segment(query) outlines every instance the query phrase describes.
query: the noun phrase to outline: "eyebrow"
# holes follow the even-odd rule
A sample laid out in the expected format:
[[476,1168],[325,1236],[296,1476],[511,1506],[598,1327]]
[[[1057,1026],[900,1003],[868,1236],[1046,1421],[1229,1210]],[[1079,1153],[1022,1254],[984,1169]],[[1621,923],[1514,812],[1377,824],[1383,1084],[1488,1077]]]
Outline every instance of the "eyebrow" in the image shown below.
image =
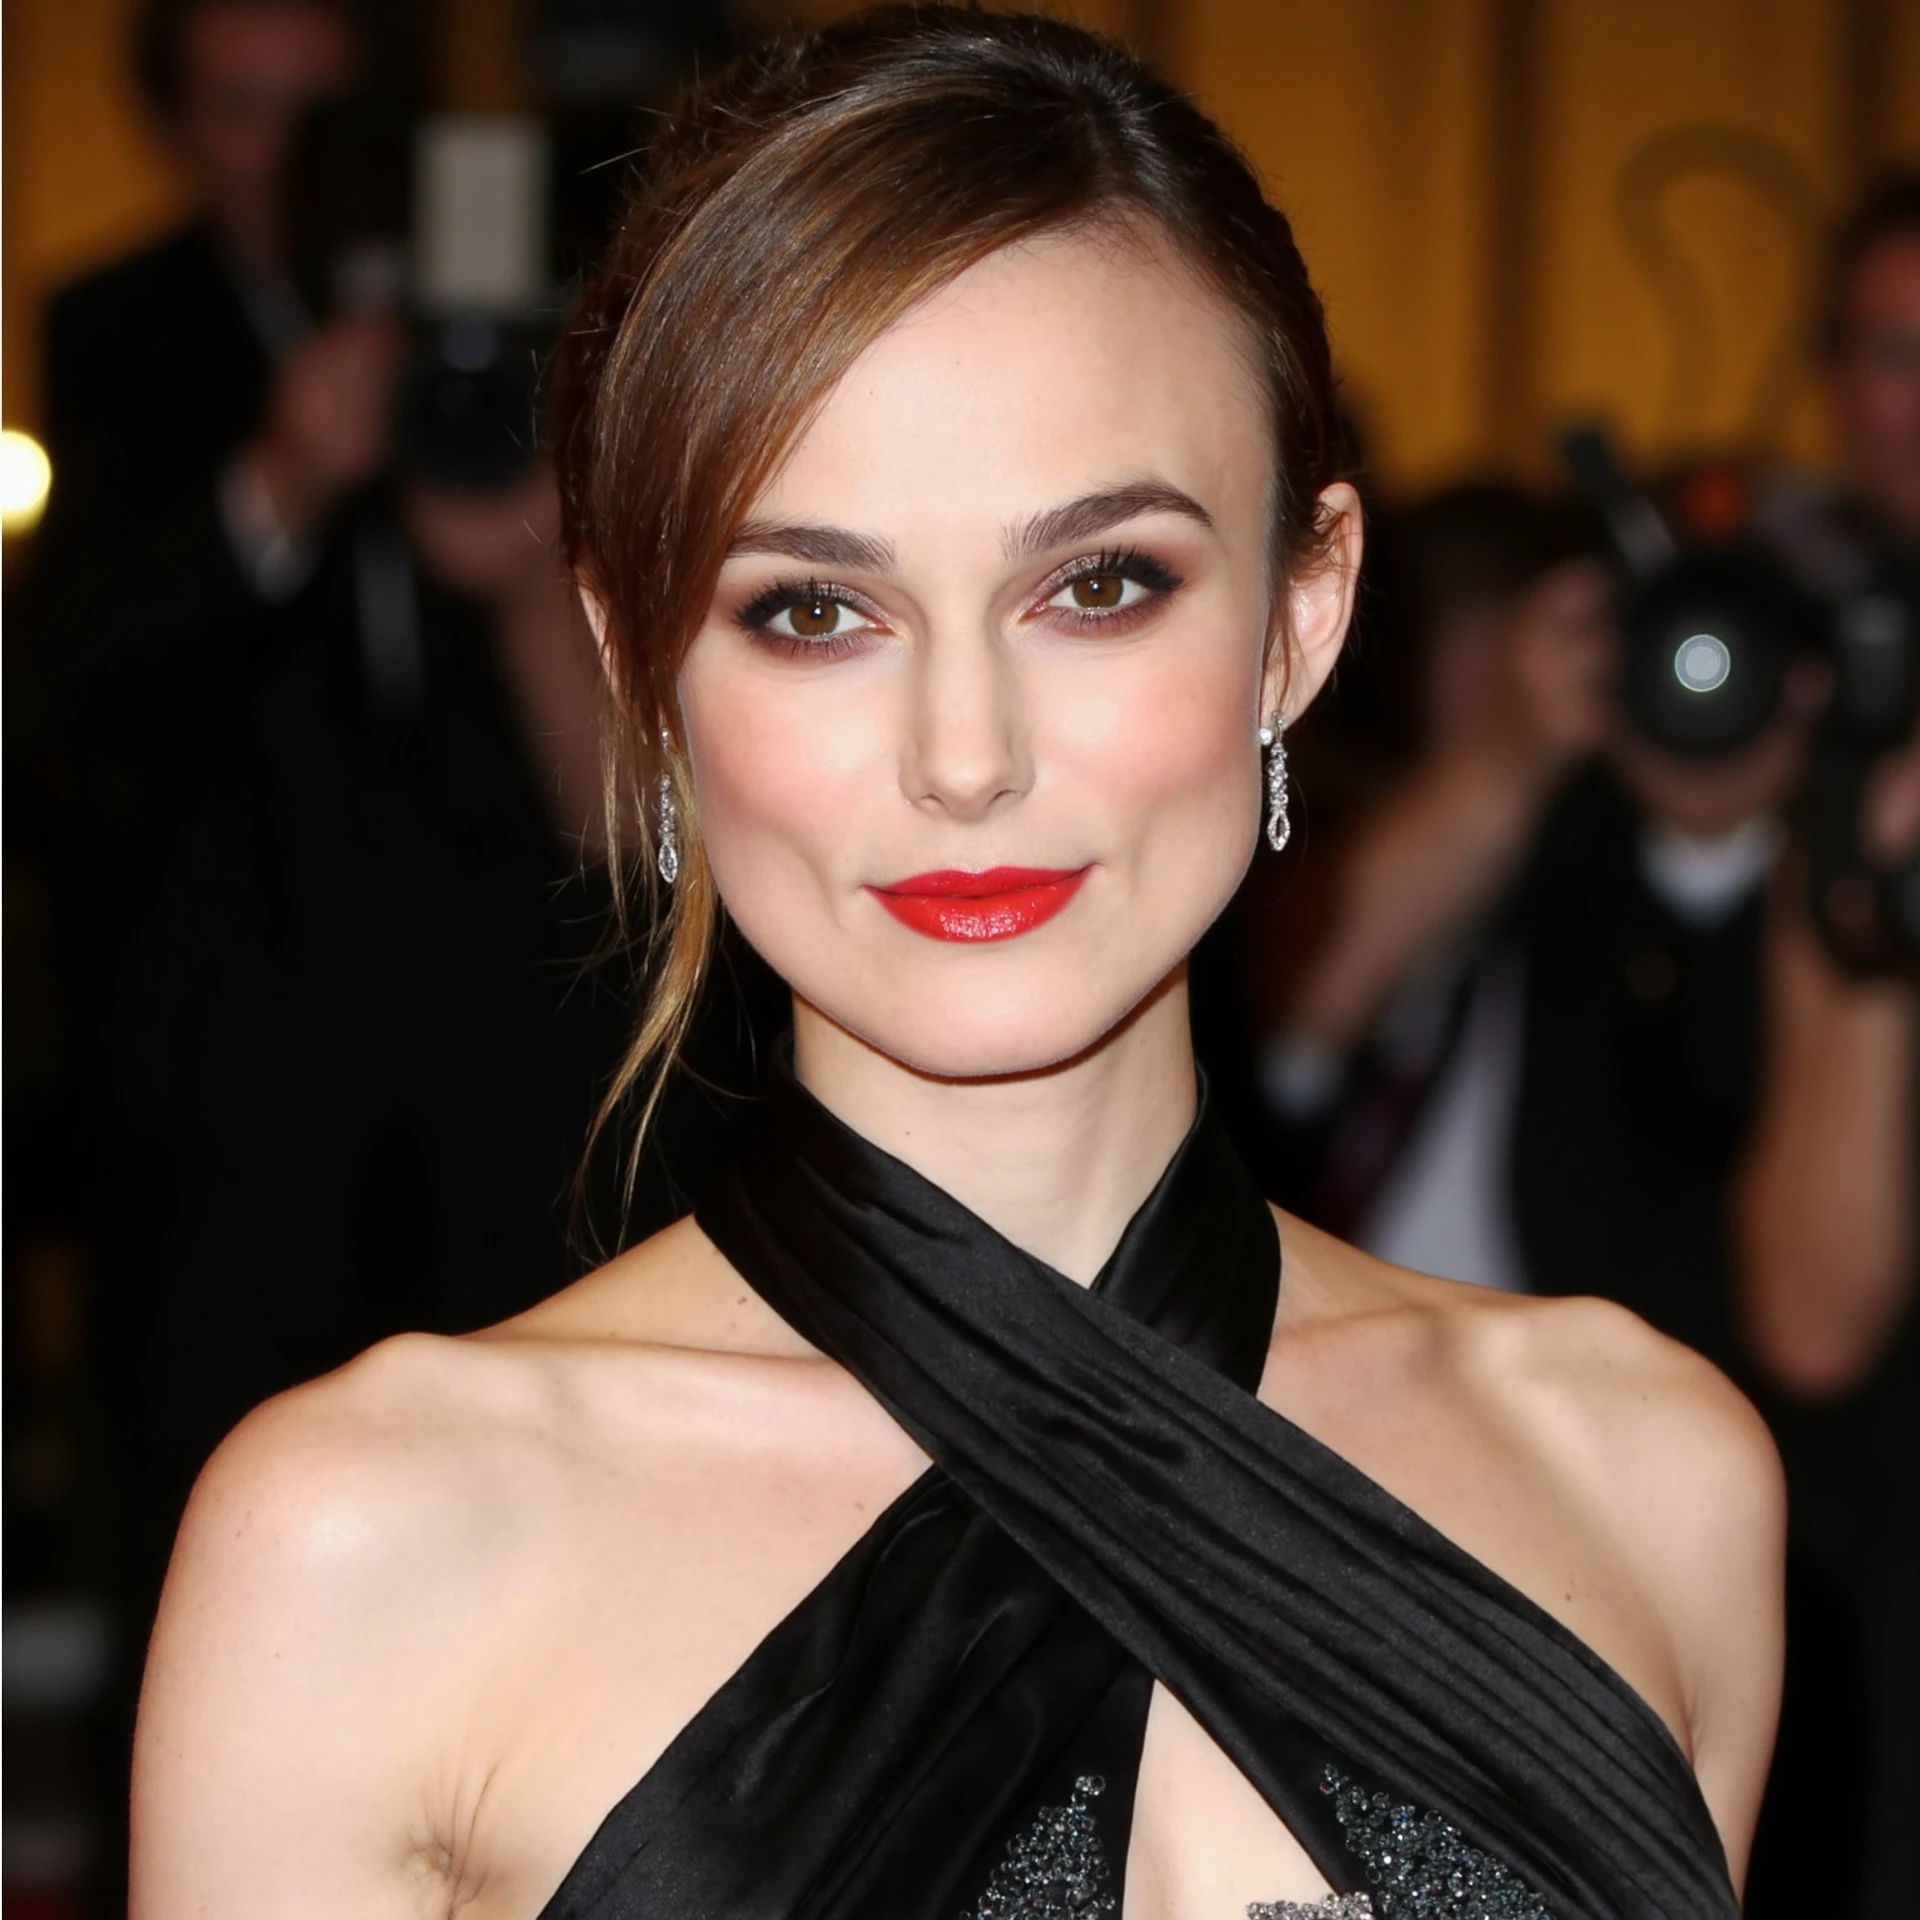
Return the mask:
[[[1144,479],[1095,490],[1036,514],[1005,530],[1002,547],[1008,559],[1029,559],[1061,546],[1089,540],[1128,520],[1153,512],[1174,513],[1211,529],[1212,517],[1191,495],[1163,480]],[[892,573],[898,558],[892,542],[848,529],[812,522],[744,521],[728,543],[728,558],[750,555],[780,555],[815,566],[845,568],[876,574]]]
[[781,523],[748,521],[741,524],[728,543],[728,558],[749,554],[777,554],[816,566],[839,567],[877,574],[891,573],[896,563],[896,550],[890,541],[840,528],[814,523]]
[[1093,491],[1061,505],[1042,511],[1009,530],[1003,543],[1008,559],[1032,558],[1058,547],[1089,540],[1128,520],[1150,513],[1174,513],[1211,529],[1212,517],[1199,502],[1177,487],[1156,479],[1143,479]]

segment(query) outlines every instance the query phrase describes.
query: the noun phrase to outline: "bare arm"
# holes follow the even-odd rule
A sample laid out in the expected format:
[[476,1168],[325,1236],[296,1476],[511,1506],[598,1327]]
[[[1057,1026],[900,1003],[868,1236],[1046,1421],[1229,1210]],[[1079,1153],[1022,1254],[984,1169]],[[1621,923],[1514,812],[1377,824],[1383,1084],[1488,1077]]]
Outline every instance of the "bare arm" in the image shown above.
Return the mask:
[[1550,1304],[1560,1386],[1543,1430],[1606,1538],[1618,1543],[1622,1561],[1668,1647],[1685,1713],[1685,1740],[1702,1793],[1720,1835],[1736,1888],[1742,1884],[1772,1755],[1779,1705],[1784,1639],[1785,1489],[1772,1437],[1753,1408],[1710,1363],[1608,1302],[1576,1300]]
[[1649,1423],[1640,1492],[1643,1540],[1656,1557],[1664,1612],[1673,1629],[1687,1695],[1694,1771],[1723,1842],[1735,1887],[1743,1887],[1777,1731],[1784,1653],[1785,1486],[1775,1447],[1759,1415],[1705,1362],[1683,1349],[1679,1365],[1692,1378],[1665,1415]]
[[404,335],[387,316],[352,316],[327,323],[290,350],[276,371],[264,424],[241,453],[258,477],[279,527],[295,540],[311,537],[344,497],[376,476],[389,456],[393,397],[404,350]]
[[1594,1298],[1522,1299],[1394,1269],[1282,1214],[1290,1286],[1261,1393],[1553,1614],[1637,1689],[1689,1757],[1737,1884],[1743,1874],[1771,1757],[1782,1667],[1785,1494],[1777,1454],[1763,1421],[1714,1366],[1612,1302]]
[[1439,750],[1355,832],[1341,858],[1328,936],[1303,973],[1285,1014],[1287,1031],[1339,1053],[1357,1045],[1395,993],[1430,956],[1484,912],[1510,882],[1526,852],[1542,807],[1569,764],[1596,745],[1605,726],[1604,683],[1610,658],[1606,576],[1588,562],[1554,568],[1526,595],[1512,614],[1486,710],[1463,738]]
[[[1916,1088],[1920,1086],[1920,990],[1913,981],[1851,979],[1834,966],[1806,921],[1783,897],[1770,927],[1767,959],[1768,1049],[1760,1117],[1736,1182],[1732,1207],[1738,1296],[1750,1348],[1776,1385],[1812,1399],[1846,1391],[1871,1371],[1911,1300],[1916,1266]],[[1881,761],[1868,785],[1862,827],[1869,856],[1891,869],[1920,847],[1920,737]]]
[[451,1722],[447,1648],[458,1646],[466,1626],[445,1569],[462,1551],[449,1532],[450,1502],[432,1497],[432,1472],[338,1414],[338,1389],[329,1381],[261,1409],[224,1445],[198,1485],[173,1559],[143,1688],[134,1767],[131,1913],[135,1920],[294,1920],[351,1914],[370,1920],[417,1920],[452,1910],[459,1840],[433,1803],[450,1783],[437,1778],[437,1743]]
[[1812,1398],[1844,1392],[1867,1373],[1891,1336],[1911,1294],[1915,1261],[1915,1087],[1920,1068],[1920,998],[1907,982],[1848,979],[1832,964],[1809,925],[1785,916],[1771,930],[1768,957],[1768,1054],[1760,1117],[1734,1192],[1734,1225],[1739,1303],[1750,1348],[1769,1376],[1788,1392]]
[[1397,991],[1430,955],[1483,913],[1513,877],[1530,837],[1539,806],[1531,784],[1514,780],[1506,768],[1474,748],[1434,760],[1421,768],[1357,829],[1341,856],[1328,935],[1305,971],[1288,1009],[1288,1031],[1343,1054],[1358,1044]]

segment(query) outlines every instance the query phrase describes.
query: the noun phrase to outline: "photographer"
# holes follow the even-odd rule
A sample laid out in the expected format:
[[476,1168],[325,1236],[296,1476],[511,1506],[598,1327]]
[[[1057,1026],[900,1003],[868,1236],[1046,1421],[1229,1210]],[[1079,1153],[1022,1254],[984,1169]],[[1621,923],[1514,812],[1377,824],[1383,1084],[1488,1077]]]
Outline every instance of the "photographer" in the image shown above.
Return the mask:
[[[1499,1141],[1506,1125],[1485,1097],[1510,1077],[1511,967],[1487,944],[1546,808],[1601,737],[1613,644],[1605,570],[1577,551],[1539,505],[1513,488],[1477,484],[1442,495],[1383,525],[1377,547],[1387,561],[1357,666],[1367,682],[1391,678],[1417,690],[1410,724],[1370,731],[1412,733],[1413,749],[1316,851],[1273,906],[1290,931],[1255,948],[1287,956],[1284,970],[1255,966],[1252,984],[1267,1016],[1261,1073],[1301,1206],[1392,1256],[1409,1233],[1435,1271],[1507,1287],[1523,1285],[1505,1216]],[[1485,1054],[1493,1069],[1456,1076],[1464,1108],[1436,1127],[1420,1122],[1450,1065]],[[1425,1132],[1451,1155],[1443,1180],[1399,1177],[1422,1160],[1414,1135]],[[1321,789],[1314,741],[1303,741],[1301,782],[1311,806]],[[1302,904],[1320,925],[1304,942],[1297,933]]]
[[[1858,782],[1862,872],[1841,877],[1838,901],[1818,901],[1805,871],[1790,872],[1772,900],[1766,943],[1767,1031],[1760,1109],[1733,1190],[1734,1285],[1743,1334],[1789,1469],[1801,1592],[1821,1594],[1856,1648],[1865,1750],[1860,1913],[1891,1916],[1910,1906],[1910,1813],[1920,1801],[1920,1675],[1912,1624],[1920,1614],[1920,1503],[1912,1465],[1920,1456],[1920,1336],[1913,1307],[1920,1268],[1920,985],[1912,953],[1888,966],[1843,965],[1810,908],[1847,912],[1864,879],[1906,874],[1909,930],[1920,857],[1920,740],[1909,712],[1905,741],[1884,737]],[[1833,573],[1913,579],[1920,552],[1920,177],[1908,176],[1871,192],[1839,236],[1829,276],[1824,334],[1828,390],[1846,461],[1845,491],[1791,502],[1788,532]],[[1790,1685],[1785,1729],[1810,1776],[1823,1766],[1811,1728],[1795,1729],[1807,1690]],[[1777,1778],[1776,1797],[1790,1804],[1799,1781]]]
[[[1868,1378],[1896,1335],[1915,1283],[1914,1125],[1916,996],[1911,972],[1856,976],[1837,967],[1792,897],[1785,897],[1771,929],[1769,980],[1774,1035],[1765,1103],[1744,1172],[1738,1209],[1743,1317],[1749,1347],[1766,1373],[1787,1396],[1816,1400],[1841,1396]],[[1829,392],[1846,459],[1849,489],[1816,505],[1827,550],[1860,568],[1920,568],[1920,175],[1887,183],[1866,199],[1835,245],[1823,333]],[[1863,793],[1866,851],[1872,864],[1891,872],[1920,848],[1920,739],[1880,756]],[[1805,506],[1791,524],[1804,538]]]
[[[1288,1119],[1318,1210],[1390,1257],[1481,1283],[1611,1295],[1731,1369],[1765,1404],[1786,1457],[1795,1514],[1787,1701],[1774,1787],[1755,1851],[1753,1913],[1902,1911],[1902,1814],[1916,1791],[1914,1421],[1911,1299],[1915,1266],[1915,848],[1920,846],[1920,770],[1914,761],[1913,564],[1920,541],[1920,197],[1910,181],[1880,191],[1841,238],[1830,299],[1829,376],[1852,485],[1838,495],[1779,485],[1749,512],[1738,473],[1709,467],[1679,477],[1666,518],[1682,540],[1629,577],[1610,645],[1549,614],[1576,606],[1569,573],[1546,564],[1501,602],[1495,667],[1467,726],[1435,726],[1409,771],[1297,880],[1298,895],[1327,902],[1321,938],[1275,983],[1266,1060],[1269,1102]],[[1457,647],[1455,618],[1419,621],[1429,658]],[[1739,659],[1687,656],[1698,637],[1726,631]],[[1605,586],[1587,609],[1605,623]]]
[[[1265,1077],[1272,1105],[1290,1125],[1310,1206],[1390,1258],[1478,1282],[1539,1291],[1606,1291],[1690,1342],[1725,1358],[1731,1341],[1715,1221],[1749,1101],[1757,1010],[1757,934],[1763,886],[1782,838],[1781,813],[1804,765],[1819,681],[1806,671],[1790,676],[1781,712],[1741,751],[1699,764],[1643,740],[1621,722],[1610,689],[1619,669],[1608,574],[1564,517],[1509,494],[1501,507],[1482,489],[1476,527],[1444,499],[1389,532],[1428,694],[1421,747],[1408,769],[1327,848],[1299,891],[1324,899],[1322,933],[1270,988]],[[1462,558],[1499,534],[1502,562],[1471,579]]]
[[[47,327],[48,436],[56,483],[36,560],[35,606],[54,668],[90,720],[107,717],[157,806],[207,737],[197,722],[208,688],[281,630],[281,609],[319,591],[340,546],[333,515],[385,465],[392,397],[403,341],[389,317],[351,312],[318,326],[289,274],[284,183],[298,127],[316,105],[369,82],[376,48],[348,0],[154,0],[141,27],[139,71],[156,122],[200,202],[200,213],[180,232],[68,289],[54,301]],[[158,698],[174,738],[158,742],[155,727],[126,725],[131,711]]]
[[404,548],[366,491],[386,463],[402,336],[392,319],[360,313],[316,326],[289,274],[285,183],[299,128],[317,106],[368,82],[381,50],[350,0],[152,0],[140,22],[136,66],[154,121],[199,204],[181,231],[66,290],[51,305],[46,338],[47,423],[55,485],[18,597],[8,657],[11,875],[29,874],[45,900],[55,988],[33,1012],[35,1026],[62,1036],[56,1086],[31,1126],[34,1204],[57,1233],[77,1236],[110,1287],[143,1287],[147,1238],[175,1213],[174,1161],[198,1134],[191,1075],[175,1072],[203,1006],[216,998],[254,823],[236,795],[253,749],[261,689],[287,655],[328,646],[350,663],[403,633],[409,580]]

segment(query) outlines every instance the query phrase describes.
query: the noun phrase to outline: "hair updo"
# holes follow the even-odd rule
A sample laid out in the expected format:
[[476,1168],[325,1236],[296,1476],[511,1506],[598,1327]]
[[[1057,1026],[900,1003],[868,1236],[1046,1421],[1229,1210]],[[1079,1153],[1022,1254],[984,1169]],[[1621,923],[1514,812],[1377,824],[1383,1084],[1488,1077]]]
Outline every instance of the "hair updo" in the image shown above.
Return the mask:
[[615,724],[608,826],[650,837],[658,782],[669,781],[679,820],[680,876],[654,934],[646,1012],[601,1112],[603,1122],[644,1078],[642,1132],[695,1009],[716,930],[717,900],[693,808],[675,687],[684,654],[705,616],[731,537],[823,400],[859,354],[908,309],[995,250],[1045,232],[1106,222],[1157,229],[1250,326],[1269,394],[1277,457],[1273,559],[1282,578],[1321,538],[1316,496],[1339,474],[1333,384],[1324,316],[1289,227],[1231,141],[1193,104],[1108,40],[1054,19],[949,6],[889,6],[750,54],[694,93],[659,127],[606,259],[561,350],[555,442],[568,563],[603,612]]

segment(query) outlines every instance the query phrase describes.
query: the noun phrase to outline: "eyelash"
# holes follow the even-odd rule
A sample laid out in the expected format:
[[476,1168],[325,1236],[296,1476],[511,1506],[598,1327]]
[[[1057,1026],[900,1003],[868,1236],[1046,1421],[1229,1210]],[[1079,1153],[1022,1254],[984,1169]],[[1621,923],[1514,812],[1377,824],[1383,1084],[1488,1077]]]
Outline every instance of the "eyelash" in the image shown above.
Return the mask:
[[1042,587],[1039,597],[1043,603],[1083,580],[1111,575],[1148,589],[1151,597],[1130,607],[1105,611],[1090,609],[1054,609],[1055,615],[1066,619],[1074,630],[1083,632],[1125,630],[1185,584],[1183,577],[1157,558],[1135,547],[1106,551],[1071,563]]
[[769,586],[740,609],[735,620],[762,644],[789,657],[812,660],[839,658],[855,650],[862,635],[857,631],[809,639],[774,631],[769,624],[778,614],[816,601],[845,607],[866,618],[877,618],[873,610],[846,590],[812,579],[804,581],[778,581]]
[[[1184,584],[1184,578],[1160,560],[1138,548],[1110,549],[1075,560],[1042,585],[1036,597],[1042,606],[1082,580],[1112,575],[1147,589],[1152,598],[1129,607],[1110,610],[1055,608],[1050,611],[1077,632],[1126,630]],[[868,605],[847,590],[816,579],[774,582],[742,607],[734,618],[762,644],[789,657],[816,660],[840,658],[859,648],[861,631],[809,639],[777,632],[770,624],[780,613],[815,602],[838,605],[871,620],[879,617]]]

